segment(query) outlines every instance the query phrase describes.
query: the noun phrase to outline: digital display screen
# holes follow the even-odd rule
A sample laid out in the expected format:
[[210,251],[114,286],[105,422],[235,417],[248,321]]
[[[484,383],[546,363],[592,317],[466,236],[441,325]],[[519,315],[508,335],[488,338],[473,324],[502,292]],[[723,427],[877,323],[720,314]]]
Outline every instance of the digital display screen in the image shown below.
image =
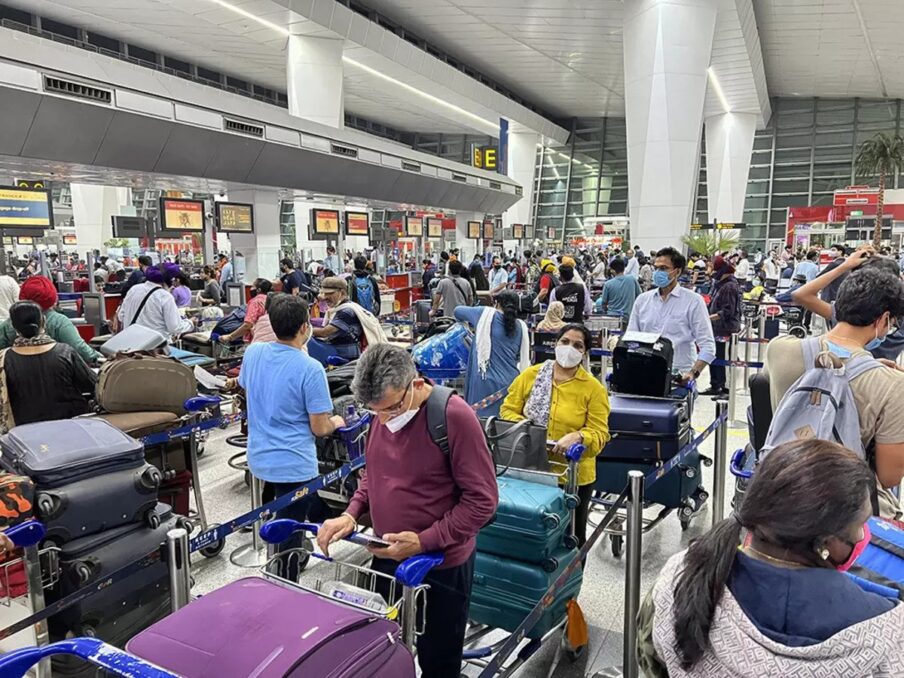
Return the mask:
[[204,202],[199,200],[168,198],[162,197],[160,201],[160,207],[159,211],[160,219],[159,225],[161,230],[166,231],[189,232],[204,232]]
[[225,232],[248,233],[253,233],[254,229],[253,204],[223,202],[215,202],[217,223],[219,230]]
[[407,237],[421,237],[423,233],[423,218],[416,216],[406,216],[405,220],[406,226],[406,233]]
[[477,221],[468,221],[468,238],[475,239],[480,239],[481,235],[481,222]]
[[523,239],[524,235],[524,230],[522,224],[512,224],[512,237],[517,240]]
[[77,245],[78,243],[76,235],[67,234],[63,236],[63,245]]
[[4,186],[0,188],[0,227],[19,227],[40,230],[53,228],[53,219],[52,202],[49,189],[33,189]]
[[524,224],[524,238],[528,240],[533,240],[535,236],[535,227],[531,224]]
[[354,212],[346,211],[346,224],[345,233],[350,236],[354,235],[365,236],[369,235],[369,215],[365,212]]
[[311,232],[312,238],[317,239],[337,238],[339,234],[339,223],[340,215],[337,210],[311,209]]
[[129,216],[113,216],[112,219],[114,237],[119,238],[142,238],[147,237],[147,225],[145,217]]
[[428,237],[433,238],[442,238],[442,220],[438,218],[427,218]]
[[34,238],[31,236],[20,236],[16,238],[19,245],[34,245]]

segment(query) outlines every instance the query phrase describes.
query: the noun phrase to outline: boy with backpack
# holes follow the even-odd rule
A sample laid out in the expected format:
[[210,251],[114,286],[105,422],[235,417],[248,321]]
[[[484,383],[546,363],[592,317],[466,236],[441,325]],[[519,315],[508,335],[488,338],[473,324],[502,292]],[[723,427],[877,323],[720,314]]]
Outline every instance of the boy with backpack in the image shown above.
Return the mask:
[[367,259],[361,255],[354,257],[354,272],[349,281],[349,299],[379,317],[381,304],[379,286],[375,278],[367,269]]
[[904,478],[904,411],[900,396],[904,389],[904,373],[893,362],[876,360],[869,353],[897,328],[898,318],[904,316],[904,284],[899,277],[874,266],[853,272],[840,287],[835,304],[837,324],[823,336],[802,340],[787,335],[776,339],[767,346],[765,370],[770,380],[770,398],[774,414],[761,456],[780,444],[794,439],[811,438],[831,440],[845,446],[864,457],[876,473],[877,487],[873,499],[873,513],[884,518],[901,520],[902,512],[897,499],[889,490],[899,486]]

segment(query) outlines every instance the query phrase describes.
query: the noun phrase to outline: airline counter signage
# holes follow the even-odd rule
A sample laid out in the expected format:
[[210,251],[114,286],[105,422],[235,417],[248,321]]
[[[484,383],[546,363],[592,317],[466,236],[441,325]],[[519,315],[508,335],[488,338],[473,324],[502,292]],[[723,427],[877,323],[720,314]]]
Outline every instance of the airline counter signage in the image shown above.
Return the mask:
[[0,188],[0,227],[19,227],[39,229],[49,229],[53,227],[53,218],[52,205],[49,191],[45,189],[30,189],[5,186]]

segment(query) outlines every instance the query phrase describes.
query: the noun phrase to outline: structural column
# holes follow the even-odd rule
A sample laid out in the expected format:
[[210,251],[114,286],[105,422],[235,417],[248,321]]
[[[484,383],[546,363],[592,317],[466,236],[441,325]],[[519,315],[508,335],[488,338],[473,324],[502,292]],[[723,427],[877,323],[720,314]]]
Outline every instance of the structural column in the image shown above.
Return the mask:
[[254,207],[255,232],[251,234],[239,233],[230,234],[234,268],[236,255],[242,254],[245,259],[245,269],[244,282],[249,283],[259,277],[271,279],[278,278],[281,243],[279,219],[280,215],[280,204],[278,192],[270,190],[229,191],[228,197],[231,202],[251,203]]
[[667,245],[680,246],[680,237],[688,232],[691,219],[695,185],[697,181],[705,93],[716,19],[716,0],[625,0],[624,51],[627,148],[631,243],[647,251]]
[[122,206],[131,206],[130,189],[110,186],[71,183],[72,209],[79,251],[84,252],[91,250],[104,250],[104,243],[113,237],[111,216],[120,215]]
[[344,41],[339,39],[312,37],[304,35],[290,35],[288,39],[287,58],[287,90],[289,111],[292,115],[335,128],[342,128],[344,124],[343,85],[343,67],[342,58]]
[[[503,227],[509,227],[513,224],[523,224],[530,223],[534,196],[534,181],[537,159],[537,146],[540,141],[540,136],[535,132],[529,130],[509,131],[508,140],[507,175],[517,183],[521,185],[523,191],[521,199],[506,211],[503,215]],[[506,251],[517,247],[520,242],[513,240],[505,240],[503,244]]]
[[758,116],[750,113],[726,113],[707,118],[705,122],[708,217],[710,223],[742,223],[748,177]]

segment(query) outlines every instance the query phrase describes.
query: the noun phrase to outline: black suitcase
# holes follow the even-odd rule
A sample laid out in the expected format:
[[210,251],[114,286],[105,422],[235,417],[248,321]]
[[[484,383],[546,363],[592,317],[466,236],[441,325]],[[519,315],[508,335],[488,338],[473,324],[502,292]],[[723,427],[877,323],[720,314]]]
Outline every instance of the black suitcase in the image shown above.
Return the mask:
[[1,464],[8,470],[32,478],[38,489],[55,488],[110,472],[142,467],[145,463],[143,444],[100,418],[76,418],[42,422],[15,427],[0,439]]
[[46,539],[60,545],[73,540],[131,523],[141,522],[153,528],[157,517],[154,510],[158,500],[158,491],[161,481],[161,473],[153,466],[145,464],[134,469],[122,469],[53,488],[39,490],[36,495],[37,517],[46,524]]
[[620,338],[612,354],[612,372],[611,385],[613,390],[620,393],[660,397],[667,397],[671,390],[673,353],[673,346],[669,339],[661,337],[651,344],[633,340],[628,338]]
[[[60,577],[56,585],[47,592],[47,600],[49,604],[105,577],[163,545],[168,531],[178,526],[187,524],[184,518],[173,514],[171,507],[158,503],[155,509],[158,527],[150,528],[142,524],[127,525],[73,541],[62,546],[59,553]],[[61,637],[70,632],[77,636],[90,635],[95,629],[111,624],[129,609],[146,606],[163,595],[168,595],[169,577],[165,554],[161,551],[161,559],[131,576],[106,587],[56,614],[48,620],[51,633]]]

